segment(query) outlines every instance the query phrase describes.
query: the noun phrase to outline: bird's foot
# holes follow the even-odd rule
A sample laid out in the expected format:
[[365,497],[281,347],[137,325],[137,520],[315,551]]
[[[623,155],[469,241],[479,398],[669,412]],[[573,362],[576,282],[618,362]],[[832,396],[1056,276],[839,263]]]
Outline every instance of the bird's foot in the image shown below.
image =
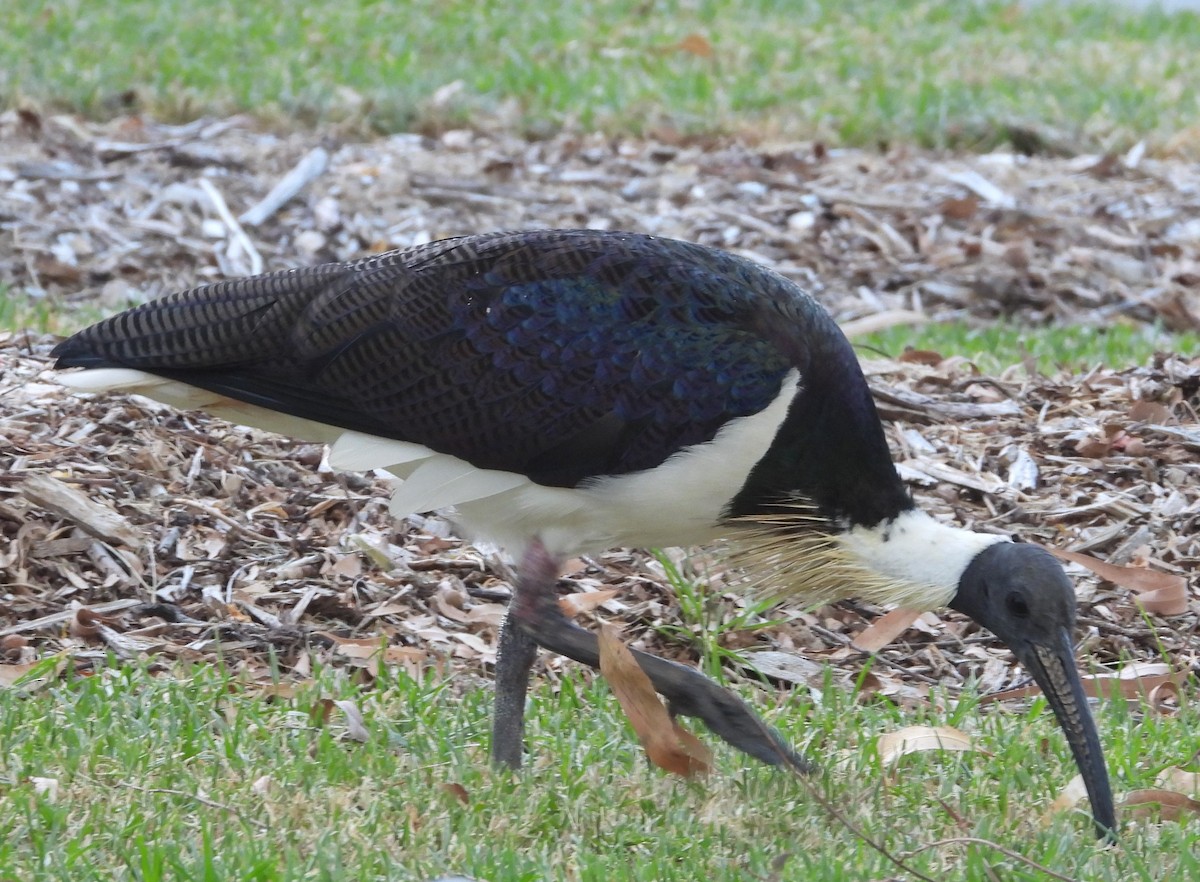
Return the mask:
[[[734,747],[766,763],[805,773],[816,770],[811,762],[791,749],[780,735],[759,718],[743,701],[693,668],[633,650],[633,655],[658,692],[666,698],[671,714],[698,718],[715,734]],[[598,669],[600,660],[597,636],[573,623],[562,613],[554,593],[560,562],[536,539],[528,549],[521,563],[509,616],[519,629],[539,646]]]

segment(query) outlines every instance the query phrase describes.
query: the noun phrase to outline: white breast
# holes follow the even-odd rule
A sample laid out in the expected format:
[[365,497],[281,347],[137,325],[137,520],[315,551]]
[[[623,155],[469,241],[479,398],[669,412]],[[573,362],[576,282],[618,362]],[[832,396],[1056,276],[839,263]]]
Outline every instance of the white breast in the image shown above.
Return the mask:
[[761,412],[728,422],[711,441],[685,448],[655,468],[641,472],[593,479],[574,489],[537,485],[521,474],[477,468],[455,457],[437,453],[421,445],[373,436],[283,414],[140,371],[125,369],[97,369],[59,375],[59,381],[81,392],[121,391],[135,393],[184,409],[201,409],[232,421],[305,440],[331,443],[330,463],[334,468],[350,470],[384,469],[402,480],[389,505],[396,516],[444,509],[471,536],[489,539],[518,557],[531,537],[540,537],[550,551],[565,555],[618,546],[663,546],[703,544],[720,536],[720,516],[772,443],[796,392],[799,374],[790,373],[775,400]]

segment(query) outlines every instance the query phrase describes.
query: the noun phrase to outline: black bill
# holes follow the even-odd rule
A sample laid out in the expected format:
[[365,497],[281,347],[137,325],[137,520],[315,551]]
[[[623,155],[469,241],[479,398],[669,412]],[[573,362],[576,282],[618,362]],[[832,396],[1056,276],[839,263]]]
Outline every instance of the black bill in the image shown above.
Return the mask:
[[1056,645],[1034,644],[1013,647],[1015,653],[1045,694],[1064,732],[1086,787],[1098,836],[1105,839],[1116,840],[1117,825],[1111,788],[1099,738],[1075,664],[1070,635],[1064,629]]

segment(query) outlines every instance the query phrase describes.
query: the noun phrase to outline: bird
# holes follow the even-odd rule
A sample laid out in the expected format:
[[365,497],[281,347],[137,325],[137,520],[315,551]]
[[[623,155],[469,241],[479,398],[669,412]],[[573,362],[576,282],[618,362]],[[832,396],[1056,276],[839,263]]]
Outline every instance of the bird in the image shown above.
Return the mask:
[[[329,464],[341,470],[385,469],[399,480],[389,506],[395,516],[446,509],[462,534],[501,546],[516,563],[512,600],[499,637],[491,757],[502,766],[519,767],[523,758],[525,694],[538,647],[598,667],[597,637],[563,616],[555,600],[555,581],[567,557],[605,548],[687,546],[723,541],[755,589],[816,604],[847,597],[926,610],[949,607],[971,618],[1006,644],[1047,696],[1086,785],[1097,835],[1115,839],[1117,824],[1105,758],[1073,656],[1075,590],[1060,564],[1039,545],[944,524],[917,507],[893,465],[883,427],[853,348],[829,313],[799,284],[749,259],[703,245],[637,233],[574,229],[485,233],[449,238],[356,259],[211,283],[135,306],[73,334],[52,350],[61,381],[79,392],[131,392],[330,447]],[[634,655],[674,714],[697,717],[720,738],[762,762],[806,772],[813,767],[738,698],[691,667],[639,652]]]

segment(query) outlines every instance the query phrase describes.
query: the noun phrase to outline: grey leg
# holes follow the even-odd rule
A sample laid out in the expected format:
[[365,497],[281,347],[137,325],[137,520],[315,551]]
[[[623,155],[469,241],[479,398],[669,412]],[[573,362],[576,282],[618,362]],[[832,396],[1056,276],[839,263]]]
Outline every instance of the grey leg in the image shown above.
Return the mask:
[[516,624],[510,610],[501,627],[495,672],[495,700],[492,733],[491,760],[497,766],[519,769],[522,763],[525,704],[530,672],[538,650],[535,642]]
[[[815,766],[791,749],[774,730],[765,724],[744,702],[694,669],[634,650],[634,656],[659,693],[667,699],[672,714],[699,717],[712,732],[736,748],[768,764],[783,766],[799,772],[811,772]],[[522,559],[504,631],[519,630],[539,646],[599,669],[598,638],[563,616],[554,593],[560,562],[535,540]],[[514,731],[508,723],[503,734],[513,742],[493,741],[493,756],[498,762],[511,754],[501,754],[499,749],[514,750],[518,764],[520,757],[520,721]],[[521,711],[532,653],[520,671],[519,686],[508,685],[504,710],[511,716],[511,702],[518,700]],[[501,654],[497,664],[497,716],[495,733],[500,733],[501,666],[505,664]],[[512,671],[504,671],[505,681],[517,679],[516,660]],[[505,635],[502,631],[501,652],[505,650]],[[520,699],[512,696],[519,687]]]

